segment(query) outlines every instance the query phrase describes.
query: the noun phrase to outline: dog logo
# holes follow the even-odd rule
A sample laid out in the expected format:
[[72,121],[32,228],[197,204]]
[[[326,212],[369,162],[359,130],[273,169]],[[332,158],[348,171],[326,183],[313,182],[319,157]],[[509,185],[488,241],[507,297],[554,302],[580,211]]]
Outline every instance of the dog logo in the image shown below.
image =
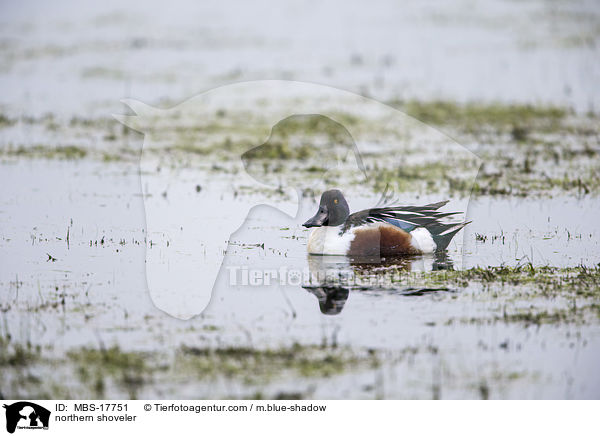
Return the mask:
[[[169,108],[157,108],[132,99],[122,100],[131,113],[113,116],[120,122],[144,135],[140,159],[140,174],[146,222],[147,249],[145,263],[148,291],[153,302],[159,309],[179,319],[189,319],[202,313],[209,305],[214,291],[220,292],[229,286],[227,268],[233,261],[232,235],[243,233],[249,222],[261,213],[263,226],[298,226],[315,206],[314,195],[339,186],[340,177],[367,193],[383,187],[388,177],[400,178],[403,164],[426,144],[438,155],[450,156],[457,161],[469,162],[469,168],[460,174],[460,180],[472,183],[480,166],[477,157],[467,149],[436,130],[383,103],[331,87],[293,81],[263,80],[236,83],[206,91]],[[377,132],[388,132],[398,139],[396,148],[372,139]],[[284,171],[282,162],[309,162],[315,163],[304,172],[293,168]],[[464,198],[452,207],[465,211],[468,199]],[[276,104],[266,106],[262,103],[267,96],[276,97]],[[380,154],[371,151],[386,148],[385,162],[381,162]],[[381,173],[385,166],[390,173]]]
[[6,410],[6,428],[9,433],[14,433],[16,429],[48,429],[51,412],[45,408],[31,402],[22,401],[7,405],[2,405]]

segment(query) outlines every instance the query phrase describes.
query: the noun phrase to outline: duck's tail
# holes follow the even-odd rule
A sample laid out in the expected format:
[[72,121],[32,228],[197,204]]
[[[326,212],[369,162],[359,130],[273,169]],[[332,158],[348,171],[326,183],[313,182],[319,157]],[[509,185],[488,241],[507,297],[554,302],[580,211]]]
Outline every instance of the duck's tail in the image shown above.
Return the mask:
[[472,222],[468,220],[468,222],[448,224],[438,225],[435,230],[431,232],[434,241],[436,245],[436,250],[445,250],[454,236],[468,224]]

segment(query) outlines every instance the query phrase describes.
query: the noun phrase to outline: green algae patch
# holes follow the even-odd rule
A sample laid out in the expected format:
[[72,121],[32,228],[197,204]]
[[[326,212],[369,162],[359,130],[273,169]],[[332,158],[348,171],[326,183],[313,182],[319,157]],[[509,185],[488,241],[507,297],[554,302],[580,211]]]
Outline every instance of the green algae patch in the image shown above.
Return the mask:
[[305,143],[295,147],[289,142],[275,141],[270,143],[266,147],[253,149],[244,154],[244,157],[249,160],[260,159],[278,160],[299,159],[305,159],[314,155],[315,153],[314,147],[307,143]]
[[37,369],[44,365],[53,364],[49,360],[44,358],[42,354],[42,347],[39,345],[35,345],[28,341],[25,343],[16,342],[8,335],[0,336],[0,395],[4,398],[15,398],[32,397],[44,399],[48,399],[52,398],[54,392],[58,392],[55,388],[53,380],[48,383]]
[[4,150],[3,155],[9,156],[37,158],[54,159],[64,159],[71,160],[82,159],[88,155],[88,151],[81,147],[70,145],[66,146],[50,147],[40,145],[36,145],[31,147],[25,147],[9,148]]
[[[317,379],[333,377],[350,372],[376,369],[380,366],[379,355],[373,350],[352,349],[347,347],[306,345],[295,344],[285,347],[261,349],[243,346],[203,347],[184,345],[168,352],[124,350],[117,346],[106,348],[81,347],[68,350],[62,358],[40,356],[42,351],[31,346],[29,350],[18,344],[7,348],[7,343],[0,343],[1,350],[0,367],[8,377],[0,385],[3,393],[19,392],[20,386],[26,386],[31,395],[45,397],[59,394],[65,398],[89,398],[124,397],[136,399],[159,386],[196,385],[222,379],[252,387],[290,378]],[[54,386],[50,392],[47,387],[36,387],[35,383],[26,383],[25,376],[34,371],[55,372],[57,379],[69,381],[62,386]],[[8,379],[14,379],[13,385],[8,384]]]
[[118,347],[115,346],[108,349],[101,349],[83,348],[79,350],[70,352],[66,355],[74,362],[84,364],[89,367],[95,365],[101,365],[108,373],[115,374],[123,370],[130,370],[136,372],[146,369],[145,356],[143,353],[127,352],[123,351]]
[[41,357],[41,350],[39,346],[34,346],[30,343],[24,344],[11,342],[9,338],[2,337],[0,340],[0,368],[7,367],[20,368],[33,364],[39,361]]
[[379,364],[377,357],[371,353],[364,354],[344,348],[332,347],[302,346],[297,343],[290,347],[271,349],[258,349],[245,347],[202,348],[183,346],[178,350],[173,367],[178,374],[196,379],[214,379],[219,377],[236,378],[247,384],[257,384],[270,381],[286,374],[308,378],[318,378],[334,376],[349,371],[372,367]]
[[284,119],[274,126],[269,137],[266,142],[244,153],[242,158],[247,161],[259,159],[278,160],[304,160],[317,155],[321,159],[336,159],[336,151],[343,148],[352,149],[354,141],[347,129],[341,124],[327,117],[320,115],[295,115]]
[[0,114],[0,128],[3,128],[11,126],[16,122],[15,120],[3,114]]
[[464,270],[446,270],[405,274],[400,276],[399,282],[407,282],[411,280],[420,281],[425,284],[439,285],[444,284],[453,284],[465,287],[474,282],[489,284],[493,283],[503,285],[534,285],[539,291],[558,293],[574,293],[582,296],[600,298],[600,265],[593,267],[582,266],[563,268],[548,266],[535,266],[531,264],[513,266],[498,266],[476,267]]
[[138,398],[138,392],[145,384],[150,382],[152,374],[156,369],[149,361],[152,353],[132,352],[124,351],[116,346],[106,349],[83,348],[67,351],[67,358],[74,366],[74,370],[82,383],[97,398],[102,398],[105,394],[107,382],[117,385],[119,389],[128,393],[130,399]]
[[569,113],[567,109],[560,107],[494,103],[489,104],[481,103],[473,103],[461,104],[450,101],[426,101],[410,100],[406,101],[392,100],[389,104],[424,123],[439,126],[455,126],[460,130],[468,132],[476,132],[486,127],[492,127],[497,130],[506,130],[513,131],[515,137],[524,137],[529,128],[548,130],[555,130],[559,128],[562,122]]
[[411,165],[400,165],[396,168],[375,168],[371,173],[371,184],[375,192],[383,192],[388,186],[396,192],[415,192],[442,193],[451,192],[467,196],[473,189],[472,180],[464,175],[470,170],[477,170],[477,164],[475,160],[463,160],[457,161],[448,160],[429,162]]

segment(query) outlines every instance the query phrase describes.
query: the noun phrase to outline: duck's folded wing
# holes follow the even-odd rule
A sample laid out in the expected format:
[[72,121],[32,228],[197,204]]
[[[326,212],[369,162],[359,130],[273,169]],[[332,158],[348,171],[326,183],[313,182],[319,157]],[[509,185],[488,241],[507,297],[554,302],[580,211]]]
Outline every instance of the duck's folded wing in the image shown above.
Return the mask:
[[433,234],[440,234],[452,227],[456,226],[456,223],[450,224],[442,223],[440,219],[458,214],[462,212],[441,212],[437,210],[449,202],[447,201],[420,206],[399,206],[368,209],[350,215],[346,222],[346,227],[349,228],[369,223],[384,222],[391,224],[409,232],[418,227],[425,227]]

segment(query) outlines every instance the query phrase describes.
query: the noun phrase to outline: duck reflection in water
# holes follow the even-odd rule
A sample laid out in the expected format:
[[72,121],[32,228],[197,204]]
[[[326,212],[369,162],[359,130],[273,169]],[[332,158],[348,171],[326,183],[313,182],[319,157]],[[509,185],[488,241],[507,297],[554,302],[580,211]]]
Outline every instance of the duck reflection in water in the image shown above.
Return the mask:
[[[429,256],[407,256],[391,258],[351,258],[344,256],[308,256],[308,265],[311,278],[310,283],[302,287],[317,297],[321,313],[328,315],[336,315],[342,312],[351,290],[361,290],[365,291],[382,289],[377,282],[380,277],[390,271],[399,272],[453,270],[453,263],[446,252],[439,252]],[[407,295],[422,295],[409,288]],[[373,284],[369,285],[369,278]]]

